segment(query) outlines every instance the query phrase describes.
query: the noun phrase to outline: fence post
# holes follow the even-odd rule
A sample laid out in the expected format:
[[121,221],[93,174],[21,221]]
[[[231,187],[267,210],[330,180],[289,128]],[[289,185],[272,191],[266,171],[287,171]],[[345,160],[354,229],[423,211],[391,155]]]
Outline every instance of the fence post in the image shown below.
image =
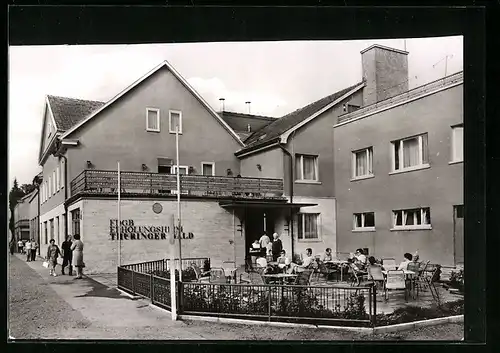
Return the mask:
[[268,320],[270,323],[271,319],[271,286],[268,286]]
[[132,291],[134,296],[136,294],[135,289],[135,272],[136,271],[132,270]]
[[377,300],[377,287],[375,284],[373,287],[373,310],[372,323],[372,327],[374,327],[376,326],[377,316],[376,304]]
[[182,314],[183,300],[183,291],[184,283],[179,281],[177,283],[178,285],[177,290],[178,288],[177,293],[177,315]]
[[153,272],[151,272],[150,277],[150,294],[151,304],[154,304],[154,277]]

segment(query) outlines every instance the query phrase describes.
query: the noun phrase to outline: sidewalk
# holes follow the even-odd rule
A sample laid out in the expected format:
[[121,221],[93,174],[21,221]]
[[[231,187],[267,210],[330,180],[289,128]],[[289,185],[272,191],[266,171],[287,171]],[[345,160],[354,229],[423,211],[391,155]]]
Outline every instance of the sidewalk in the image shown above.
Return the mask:
[[133,300],[114,288],[116,280],[110,275],[93,276],[78,280],[71,276],[60,275],[60,266],[57,267],[58,277],[49,277],[49,270],[42,266],[43,260],[39,258],[33,262],[26,262],[26,257],[16,253],[17,258],[22,261],[34,271],[66,302],[74,309],[79,312],[91,323],[90,327],[82,328],[76,332],[67,332],[73,336],[58,338],[101,339],[142,339],[140,338],[193,340],[206,339],[189,329],[188,325],[181,321],[172,321],[169,313],[149,306],[149,300]]

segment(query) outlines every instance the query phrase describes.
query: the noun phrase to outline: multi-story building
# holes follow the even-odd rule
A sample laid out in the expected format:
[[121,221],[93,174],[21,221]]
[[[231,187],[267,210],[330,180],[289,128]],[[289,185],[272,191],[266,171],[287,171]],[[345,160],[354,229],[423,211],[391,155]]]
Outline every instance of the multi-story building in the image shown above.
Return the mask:
[[14,209],[14,232],[16,241],[23,240],[30,240],[30,205],[29,201],[33,196],[36,191],[34,191],[18,200],[18,202]]
[[[43,182],[40,189],[40,234],[42,251],[53,237],[59,244],[66,234],[80,234],[85,244],[86,264],[90,272],[115,272],[119,253],[123,263],[167,257],[169,245],[166,236],[177,222],[176,129],[179,133],[179,167],[181,189],[182,257],[208,257],[220,261],[229,260],[244,264],[250,244],[264,233],[279,233],[287,253],[298,254],[311,247],[316,254],[329,247],[335,252],[352,252],[354,248],[363,247],[377,255],[394,255],[417,248],[424,254],[426,248],[403,237],[386,247],[383,242],[373,245],[383,230],[378,220],[386,211],[376,207],[391,207],[395,218],[407,221],[412,208],[421,207],[420,220],[431,215],[426,210],[431,206],[433,216],[432,233],[442,232],[436,208],[423,195],[417,206],[401,204],[408,197],[406,184],[393,183],[395,177],[405,178],[407,169],[395,164],[387,181],[379,176],[381,145],[386,139],[399,148],[395,158],[405,167],[406,151],[413,145],[405,139],[419,135],[417,142],[433,147],[438,134],[432,130],[430,98],[417,99],[419,89],[408,91],[407,52],[376,45],[362,51],[362,76],[358,82],[278,119],[269,117],[214,110],[204,100],[169,63],[164,62],[106,103],[61,97],[47,96],[39,159],[43,172]],[[371,168],[377,172],[374,178],[350,177],[353,156],[364,147],[366,158],[375,163]],[[444,111],[461,122],[461,102],[451,97],[434,112]],[[353,217],[370,225],[370,212],[377,212],[377,227],[373,229],[352,229]],[[447,172],[436,164],[439,158],[426,154],[433,177],[444,178]],[[450,183],[442,192],[461,194],[461,173],[456,171],[454,184]],[[391,111],[408,116],[399,119],[397,124],[385,116]],[[377,184],[372,194],[361,187],[378,181],[386,183],[383,188]],[[429,114],[412,120],[406,107],[416,107],[415,114]],[[121,201],[118,205],[118,161],[121,169]],[[398,222],[389,233],[394,236],[402,232]],[[442,249],[426,254],[434,260],[437,251],[447,256],[447,250]],[[440,245],[448,246],[448,238],[442,236]],[[383,121],[367,128],[367,121]],[[362,211],[374,202],[373,211]],[[397,202],[393,195],[407,195]],[[453,200],[452,205],[461,205],[461,199]],[[381,190],[391,191],[392,195],[380,194]],[[422,133],[409,131],[419,126]],[[457,127],[455,140],[461,138]],[[402,96],[406,103],[397,105]],[[421,189],[430,182],[418,184]],[[119,229],[122,241],[117,242]],[[374,116],[365,119],[364,113]],[[122,225],[116,228],[119,217]]]
[[[370,253],[380,257],[393,257],[402,258],[405,252],[413,253],[417,250],[421,258],[445,265],[463,264],[463,72],[458,73],[368,105],[354,112],[342,115],[334,127],[335,163],[334,171],[337,206],[337,248],[341,251],[352,251],[357,248],[367,248]],[[373,91],[384,90],[375,79],[373,85]]]

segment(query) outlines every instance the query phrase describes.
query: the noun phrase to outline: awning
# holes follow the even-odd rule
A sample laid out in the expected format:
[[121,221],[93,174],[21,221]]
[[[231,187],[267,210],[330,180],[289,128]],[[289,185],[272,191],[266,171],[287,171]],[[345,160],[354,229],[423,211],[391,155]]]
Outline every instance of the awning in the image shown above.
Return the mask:
[[317,204],[309,203],[291,203],[275,201],[257,201],[245,200],[243,201],[220,201],[219,205],[224,208],[258,208],[291,209],[289,208],[295,209],[306,207],[317,206]]

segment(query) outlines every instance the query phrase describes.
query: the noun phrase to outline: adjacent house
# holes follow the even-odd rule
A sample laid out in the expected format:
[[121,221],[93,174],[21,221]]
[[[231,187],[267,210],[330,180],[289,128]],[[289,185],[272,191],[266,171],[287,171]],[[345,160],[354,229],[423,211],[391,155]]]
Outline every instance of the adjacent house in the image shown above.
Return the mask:
[[14,232],[16,241],[23,240],[30,240],[30,205],[29,201],[37,191],[34,191],[18,200],[18,202],[14,209]]

